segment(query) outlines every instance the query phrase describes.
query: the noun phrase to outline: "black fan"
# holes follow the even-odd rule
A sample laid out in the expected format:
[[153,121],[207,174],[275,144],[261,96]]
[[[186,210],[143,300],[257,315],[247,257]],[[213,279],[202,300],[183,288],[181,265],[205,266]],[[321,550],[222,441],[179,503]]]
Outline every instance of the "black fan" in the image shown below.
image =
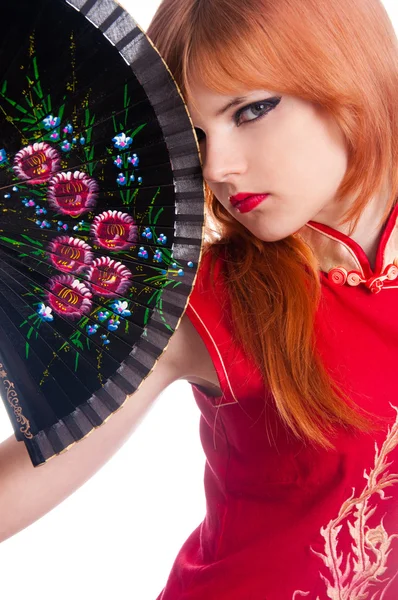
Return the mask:
[[124,404],[154,367],[183,315],[194,281],[202,246],[204,195],[197,141],[184,102],[163,60],[131,16],[113,0],[3,0],[0,51],[0,388],[17,439],[24,441],[35,467],[84,438]]

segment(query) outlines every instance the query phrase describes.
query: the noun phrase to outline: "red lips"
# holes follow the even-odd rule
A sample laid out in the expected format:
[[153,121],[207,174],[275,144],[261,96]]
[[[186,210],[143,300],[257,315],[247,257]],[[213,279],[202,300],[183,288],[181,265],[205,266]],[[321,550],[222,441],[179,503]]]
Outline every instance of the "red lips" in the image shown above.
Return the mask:
[[230,197],[230,201],[233,206],[237,206],[236,205],[244,200],[249,197],[252,196],[257,195],[254,193],[240,193],[238,194]]
[[230,197],[230,201],[234,209],[240,213],[247,213],[252,211],[264,201],[270,194],[256,194],[242,193],[234,196]]

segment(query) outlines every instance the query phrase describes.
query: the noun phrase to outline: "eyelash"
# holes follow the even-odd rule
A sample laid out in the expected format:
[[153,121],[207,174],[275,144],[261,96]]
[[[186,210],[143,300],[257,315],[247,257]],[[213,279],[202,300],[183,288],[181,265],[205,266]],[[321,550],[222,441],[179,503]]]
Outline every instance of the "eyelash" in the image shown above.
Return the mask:
[[[239,127],[244,123],[248,123],[257,121],[264,117],[280,103],[282,97],[273,97],[266,100],[258,101],[247,105],[239,109],[234,115],[234,120],[237,127]],[[260,115],[253,119],[248,119],[247,121],[239,122],[240,117],[247,111],[252,108],[260,106],[265,106],[264,112]],[[195,128],[195,131],[198,138],[199,143],[205,139],[205,134],[200,128]]]
[[[265,116],[278,105],[282,98],[278,98],[270,98],[266,100],[263,100],[252,103],[241,108],[235,113],[234,118],[235,123],[239,127],[244,123],[248,123],[257,121]],[[246,112],[252,108],[256,108],[258,110],[263,110],[262,114],[261,114],[253,119],[249,119],[246,121],[240,122],[240,117]],[[266,108],[263,109],[258,109],[259,106]]]

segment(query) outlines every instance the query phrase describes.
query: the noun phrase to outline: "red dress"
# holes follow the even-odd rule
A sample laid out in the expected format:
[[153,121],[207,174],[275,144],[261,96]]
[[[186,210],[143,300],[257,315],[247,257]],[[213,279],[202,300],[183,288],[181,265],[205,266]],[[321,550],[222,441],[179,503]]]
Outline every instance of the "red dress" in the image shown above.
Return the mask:
[[323,292],[316,323],[318,346],[328,370],[358,404],[375,413],[389,418],[389,424],[376,434],[349,434],[341,430],[335,440],[336,451],[319,449],[302,443],[287,433],[275,411],[268,411],[266,424],[264,417],[264,399],[267,394],[259,373],[233,340],[228,300],[223,282],[222,258],[217,261],[213,290],[209,278],[209,255],[203,259],[187,313],[206,345],[216,368],[223,394],[217,398],[207,396],[199,386],[192,385],[195,399],[201,411],[200,434],[207,461],[204,478],[207,508],[204,520],[190,535],[178,554],[166,585],[158,600],[299,600],[398,600],[398,402],[396,381],[398,370],[398,213],[397,206],[391,214],[380,243],[374,273],[361,247],[350,238],[328,227],[311,222],[300,232],[320,261]]

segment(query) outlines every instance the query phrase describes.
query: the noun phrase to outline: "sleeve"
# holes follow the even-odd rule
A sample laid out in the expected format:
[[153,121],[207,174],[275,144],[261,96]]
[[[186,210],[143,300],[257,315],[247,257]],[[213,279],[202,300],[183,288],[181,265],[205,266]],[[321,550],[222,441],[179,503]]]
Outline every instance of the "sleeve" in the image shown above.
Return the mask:
[[223,394],[219,401],[218,405],[232,404],[237,403],[235,380],[236,376],[233,371],[233,365],[239,362],[239,350],[233,340],[232,325],[228,295],[223,274],[223,257],[217,257],[213,271],[211,269],[212,254],[210,249],[202,258],[195,283],[186,311],[188,317],[201,337],[206,346],[214,365]]

